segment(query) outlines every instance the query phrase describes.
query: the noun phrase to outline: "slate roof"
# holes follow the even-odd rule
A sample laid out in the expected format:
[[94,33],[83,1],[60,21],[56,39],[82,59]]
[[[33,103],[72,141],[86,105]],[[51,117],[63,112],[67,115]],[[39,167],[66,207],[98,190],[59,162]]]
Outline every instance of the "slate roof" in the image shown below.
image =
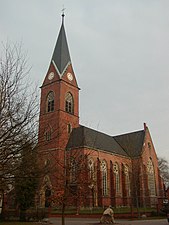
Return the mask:
[[126,152],[125,152],[119,144],[110,136],[95,130],[88,128],[84,126],[79,126],[81,127],[75,128],[73,129],[69,140],[67,145],[67,149],[73,148],[77,148],[84,147],[95,149],[102,150],[113,153],[122,155],[127,156]]
[[121,155],[122,156],[135,157],[141,154],[142,147],[144,139],[144,131],[139,131],[113,137],[98,131],[88,128],[84,126],[79,126],[81,127],[75,128],[73,129],[68,142],[67,146],[67,150],[73,149],[76,148],[85,148],[83,147],[90,148],[100,150],[101,150],[115,154]]
[[118,135],[113,137],[122,148],[127,152],[130,157],[136,157],[141,155],[143,144],[144,142],[145,132],[144,130],[140,130],[140,131],[133,132],[121,135]]
[[61,76],[62,74],[67,66],[67,65],[71,63],[71,61],[68,47],[66,35],[64,25],[64,15],[62,15],[62,24],[59,33],[55,48],[53,53],[52,60],[55,64],[60,74]]

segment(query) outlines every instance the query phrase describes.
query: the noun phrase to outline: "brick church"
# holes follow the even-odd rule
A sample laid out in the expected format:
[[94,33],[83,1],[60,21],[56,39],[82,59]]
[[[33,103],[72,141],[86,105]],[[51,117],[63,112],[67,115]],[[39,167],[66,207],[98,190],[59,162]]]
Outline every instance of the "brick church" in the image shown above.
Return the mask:
[[122,206],[133,206],[156,207],[160,205],[164,196],[164,189],[162,180],[159,173],[157,156],[155,150],[148,127],[145,123],[142,130],[136,131],[115,136],[106,134],[82,125],[79,122],[79,88],[71,61],[64,24],[64,15],[62,15],[62,21],[60,30],[47,73],[41,87],[41,100],[40,105],[39,128],[38,149],[41,167],[44,171],[39,190],[39,205],[43,207],[56,206],[64,199],[65,205],[90,207],[105,206],[111,205],[115,207]]

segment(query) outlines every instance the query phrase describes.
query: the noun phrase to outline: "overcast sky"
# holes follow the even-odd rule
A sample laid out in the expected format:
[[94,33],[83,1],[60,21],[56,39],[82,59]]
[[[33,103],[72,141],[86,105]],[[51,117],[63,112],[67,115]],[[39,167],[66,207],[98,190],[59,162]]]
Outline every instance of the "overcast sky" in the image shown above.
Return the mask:
[[80,89],[80,118],[81,124],[85,125],[111,135],[116,135],[143,129],[143,123],[145,122],[149,128],[156,150],[158,156],[165,157],[169,162],[169,52],[169,0],[70,0],[0,0],[0,42],[23,43],[23,49],[27,52],[28,58],[28,63],[32,68],[30,75],[32,81],[40,87],[47,72],[56,41],[61,24],[61,11],[64,5],[65,9],[65,27],[71,58]]

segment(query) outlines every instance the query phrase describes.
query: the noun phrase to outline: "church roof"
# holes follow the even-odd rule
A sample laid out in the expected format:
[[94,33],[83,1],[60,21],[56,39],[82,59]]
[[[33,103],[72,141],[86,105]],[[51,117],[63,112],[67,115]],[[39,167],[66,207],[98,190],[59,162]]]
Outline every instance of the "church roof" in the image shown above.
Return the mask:
[[126,134],[113,137],[98,131],[88,128],[84,126],[79,126],[81,127],[75,128],[73,129],[68,142],[67,146],[67,150],[77,148],[85,148],[83,147],[89,148],[106,151],[107,152],[124,156],[135,157],[139,155],[140,155],[142,148],[144,137],[144,131],[140,131]]
[[64,14],[62,14],[62,24],[59,33],[55,48],[53,53],[52,60],[57,68],[58,71],[60,75],[62,75],[68,64],[72,63],[71,62],[68,46],[67,41],[64,25]]
[[67,149],[74,148],[78,148],[83,147],[101,150],[113,153],[122,155],[127,156],[127,154],[117,142],[112,137],[108,135],[92,129],[88,128],[84,126],[79,126],[81,127],[75,128],[73,129],[67,146]]
[[133,132],[125,134],[119,135],[113,137],[122,148],[127,152],[130,157],[136,157],[140,155],[142,151],[143,144],[144,142],[145,132],[144,130],[140,130],[140,131]]

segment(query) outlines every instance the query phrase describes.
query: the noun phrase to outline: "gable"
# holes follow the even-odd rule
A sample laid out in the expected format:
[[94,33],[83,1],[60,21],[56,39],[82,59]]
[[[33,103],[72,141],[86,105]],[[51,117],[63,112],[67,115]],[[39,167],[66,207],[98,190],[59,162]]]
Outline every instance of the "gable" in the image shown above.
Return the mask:
[[125,134],[121,135],[114,136],[114,138],[117,142],[124,150],[130,157],[136,157],[141,155],[142,151],[142,147],[144,142],[145,132],[144,130],[140,130],[142,131],[138,131]]

